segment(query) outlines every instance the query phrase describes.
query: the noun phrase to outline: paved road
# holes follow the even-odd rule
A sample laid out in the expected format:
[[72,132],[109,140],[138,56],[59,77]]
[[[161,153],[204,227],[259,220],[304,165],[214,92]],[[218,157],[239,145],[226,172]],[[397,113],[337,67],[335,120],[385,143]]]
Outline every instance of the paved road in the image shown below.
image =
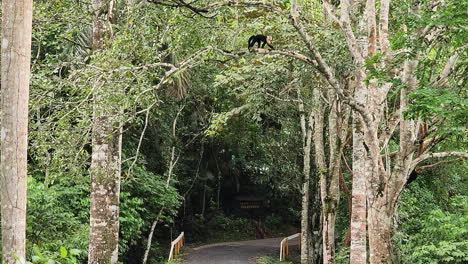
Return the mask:
[[[233,242],[222,243],[203,246],[189,250],[187,254],[184,258],[184,264],[254,264],[256,257],[274,253],[279,253],[279,245],[282,238],[271,238],[273,239],[253,240],[249,241]],[[292,240],[290,244],[294,244]]]

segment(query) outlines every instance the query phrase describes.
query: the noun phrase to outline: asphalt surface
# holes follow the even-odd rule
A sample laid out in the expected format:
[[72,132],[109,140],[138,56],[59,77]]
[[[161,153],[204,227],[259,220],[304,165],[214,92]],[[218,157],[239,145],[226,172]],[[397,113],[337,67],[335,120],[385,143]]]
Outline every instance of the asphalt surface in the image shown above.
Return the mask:
[[[271,238],[273,239],[254,240],[248,241],[230,242],[207,245],[188,250],[183,262],[185,264],[254,264],[257,257],[272,254],[279,254],[279,246],[282,238]],[[295,241],[291,241],[290,246],[298,243]]]

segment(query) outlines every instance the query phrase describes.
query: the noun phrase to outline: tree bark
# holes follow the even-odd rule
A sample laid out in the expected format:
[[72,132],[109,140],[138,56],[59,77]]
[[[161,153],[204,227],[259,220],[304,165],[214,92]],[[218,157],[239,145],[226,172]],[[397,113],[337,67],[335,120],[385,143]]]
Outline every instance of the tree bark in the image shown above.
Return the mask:
[[[365,264],[367,257],[366,225],[367,213],[366,201],[367,197],[366,192],[366,185],[369,168],[366,167],[366,160],[367,154],[364,145],[364,131],[361,117],[359,113],[355,112],[353,114],[353,164],[352,169],[353,173],[352,190],[351,228],[351,237],[350,260],[351,263],[360,264],[360,263]],[[357,74],[357,84],[355,90],[355,100],[361,104],[365,104],[367,99],[367,93],[366,88],[362,82],[362,75]]]
[[[113,264],[118,262],[119,217],[120,178],[121,170],[121,130],[116,117],[119,113],[109,102],[109,93],[112,93],[112,87],[103,86],[95,92],[94,99],[92,145],[91,178],[90,238],[88,260],[88,264]],[[93,20],[93,50],[97,53],[105,49],[111,40],[112,34],[111,24],[113,21],[114,0],[93,0],[94,17]]]
[[380,198],[379,200],[369,206],[368,214],[369,228],[370,261],[370,263],[389,263],[387,264],[395,263],[393,245],[392,236],[393,238],[393,214],[394,216],[393,208],[386,203],[384,199]]
[[309,228],[310,232],[309,239],[309,259],[310,263],[315,264],[321,264],[323,261],[322,226],[322,208],[320,191],[319,176],[317,173],[314,173],[310,184],[310,188],[312,191],[312,198],[310,202],[309,221]]
[[306,120],[304,106],[302,101],[300,101],[299,106],[301,128],[302,132],[303,146],[303,174],[302,197],[301,225],[301,264],[307,264],[311,263],[309,257],[310,237],[311,233],[310,228],[309,212],[310,206],[310,176],[311,166],[310,162],[311,158],[311,144],[313,124],[313,111]]
[[[320,175],[320,187],[322,207],[322,223],[323,257],[323,263],[335,263],[335,215],[339,197],[339,165],[340,141],[337,131],[338,118],[337,113],[337,104],[336,100],[332,100],[330,114],[328,119],[329,127],[329,138],[330,160],[327,167],[325,156],[324,131],[325,124],[324,111],[324,106],[318,88],[313,91],[315,104],[314,115],[315,121],[314,138],[316,161],[319,177]],[[333,98],[334,92],[329,98]]]
[[2,263],[11,264],[25,263],[26,243],[26,213],[27,191],[27,147],[28,113],[31,48],[32,14],[33,0],[2,0],[2,34],[1,67],[1,159],[0,177],[2,244]]
[[93,119],[93,139],[92,141],[93,149],[91,165],[91,198],[90,221],[90,238],[88,264],[117,263],[118,258],[119,210],[120,182],[120,135],[113,131],[115,125],[112,119],[105,109],[107,106],[96,96]]

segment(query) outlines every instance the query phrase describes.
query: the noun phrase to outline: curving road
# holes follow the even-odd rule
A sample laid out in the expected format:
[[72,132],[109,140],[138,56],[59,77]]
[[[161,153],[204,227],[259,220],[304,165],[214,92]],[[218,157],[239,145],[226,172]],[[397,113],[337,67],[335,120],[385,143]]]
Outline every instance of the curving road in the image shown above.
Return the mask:
[[[251,264],[255,263],[255,259],[260,256],[277,253],[279,254],[279,246],[282,238],[273,238],[271,239],[255,240],[235,242],[230,242],[207,245],[196,248],[190,250],[184,258],[183,264]],[[298,242],[291,241],[289,245],[293,245]]]

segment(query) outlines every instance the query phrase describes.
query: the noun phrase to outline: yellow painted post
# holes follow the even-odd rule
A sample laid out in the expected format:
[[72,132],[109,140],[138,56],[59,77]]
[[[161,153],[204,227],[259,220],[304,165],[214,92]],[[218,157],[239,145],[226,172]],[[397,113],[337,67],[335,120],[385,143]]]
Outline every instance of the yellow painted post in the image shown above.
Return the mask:
[[286,243],[284,243],[282,248],[283,252],[283,261],[285,259],[286,249]]
[[286,259],[287,253],[287,239],[284,244],[284,250],[283,259]]

